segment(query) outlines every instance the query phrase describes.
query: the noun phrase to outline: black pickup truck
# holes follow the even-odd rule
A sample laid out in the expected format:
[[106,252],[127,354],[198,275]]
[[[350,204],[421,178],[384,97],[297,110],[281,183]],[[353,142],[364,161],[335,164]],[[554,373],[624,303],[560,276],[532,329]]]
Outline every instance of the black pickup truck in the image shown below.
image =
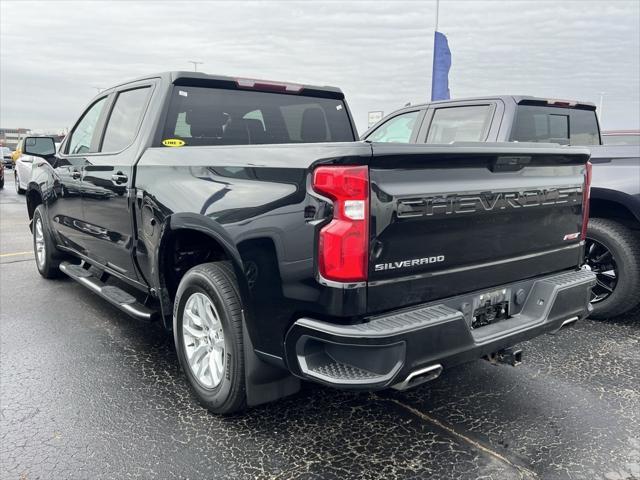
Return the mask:
[[638,132],[633,130],[604,132],[602,137],[612,144],[603,146],[594,103],[521,96],[502,95],[441,101],[405,107],[391,113],[363,134],[362,138],[366,141],[396,143],[433,144],[471,142],[550,142],[564,145],[585,146],[590,149],[593,168],[590,201],[590,220],[586,240],[584,268],[596,272],[597,282],[592,291],[593,318],[609,318],[624,314],[640,305],[640,146],[637,142]]
[[57,152],[50,137],[27,137],[24,152],[37,157],[26,195],[38,270],[46,279],[63,272],[127,313],[144,321],[159,320],[174,336],[178,357],[198,401],[215,413],[228,413],[297,392],[302,378],[345,389],[409,388],[435,378],[451,366],[482,357],[515,364],[520,358],[516,343],[559,329],[589,314],[589,294],[596,275],[579,268],[583,255],[589,180],[589,150],[537,144],[479,144],[456,147],[359,143],[343,93],[339,89],[213,76],[198,73],[170,72],[143,78],[108,89],[93,99]]

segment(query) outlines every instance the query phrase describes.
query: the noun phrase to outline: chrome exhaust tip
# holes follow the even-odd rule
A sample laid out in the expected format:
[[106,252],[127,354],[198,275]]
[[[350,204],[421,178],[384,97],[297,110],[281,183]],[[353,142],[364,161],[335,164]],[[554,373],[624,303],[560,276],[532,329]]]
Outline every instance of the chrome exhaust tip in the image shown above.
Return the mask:
[[579,317],[578,316],[574,316],[567,319],[563,321],[561,325],[556,330],[549,332],[550,335],[554,335],[558,333],[559,331],[565,327],[573,324],[578,321]]
[[568,319],[567,319],[562,323],[560,328],[570,325],[576,322],[580,318],[576,316]]
[[443,370],[442,364],[435,364],[413,371],[401,382],[392,386],[392,388],[402,391],[427,382],[434,380],[439,377]]

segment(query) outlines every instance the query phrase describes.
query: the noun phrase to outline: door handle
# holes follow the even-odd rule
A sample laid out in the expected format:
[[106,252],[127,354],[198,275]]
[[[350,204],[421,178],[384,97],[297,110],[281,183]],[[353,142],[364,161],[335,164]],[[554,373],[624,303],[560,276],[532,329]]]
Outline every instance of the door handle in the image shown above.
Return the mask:
[[81,173],[77,170],[73,170],[71,174],[72,179],[80,179],[81,177]]
[[118,184],[126,183],[128,180],[128,176],[124,174],[121,172],[117,172],[117,173],[112,175],[111,177],[112,181]]

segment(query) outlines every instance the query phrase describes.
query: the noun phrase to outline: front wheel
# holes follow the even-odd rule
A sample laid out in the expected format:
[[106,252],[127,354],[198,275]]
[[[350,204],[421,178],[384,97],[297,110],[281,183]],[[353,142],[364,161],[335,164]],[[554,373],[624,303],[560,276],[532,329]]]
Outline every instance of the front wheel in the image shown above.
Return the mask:
[[36,265],[41,276],[48,279],[58,277],[62,274],[59,269],[60,258],[60,253],[55,246],[47,221],[43,205],[38,205],[34,212],[32,228],[33,236],[33,243]]
[[19,194],[24,194],[25,192],[25,190],[20,187],[19,177],[17,171],[16,171],[14,175],[15,185],[16,192]]
[[245,374],[244,369],[242,316],[242,305],[235,275],[228,262],[215,262],[195,266],[186,273],[180,282],[175,300],[173,321],[174,339],[180,364],[198,401],[206,408],[216,414],[230,414],[244,409],[246,405]]
[[640,233],[631,229],[619,222],[610,219],[598,218],[589,219],[585,250],[585,260],[583,268],[593,271],[596,275],[596,285],[592,288],[591,302],[594,309],[591,318],[602,319],[614,317],[625,313],[633,309],[640,301],[638,293],[640,289]]

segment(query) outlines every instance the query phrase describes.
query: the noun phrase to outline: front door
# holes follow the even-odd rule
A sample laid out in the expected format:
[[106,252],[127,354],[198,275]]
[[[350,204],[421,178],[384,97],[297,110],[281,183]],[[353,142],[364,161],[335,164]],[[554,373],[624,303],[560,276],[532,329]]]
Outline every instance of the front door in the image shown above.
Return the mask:
[[97,151],[100,126],[103,123],[109,96],[105,95],[92,103],[83,114],[64,143],[55,160],[52,164],[54,181],[52,198],[48,199],[47,206],[50,223],[59,244],[86,255],[84,240],[86,238],[81,183],[82,171],[91,155]]

